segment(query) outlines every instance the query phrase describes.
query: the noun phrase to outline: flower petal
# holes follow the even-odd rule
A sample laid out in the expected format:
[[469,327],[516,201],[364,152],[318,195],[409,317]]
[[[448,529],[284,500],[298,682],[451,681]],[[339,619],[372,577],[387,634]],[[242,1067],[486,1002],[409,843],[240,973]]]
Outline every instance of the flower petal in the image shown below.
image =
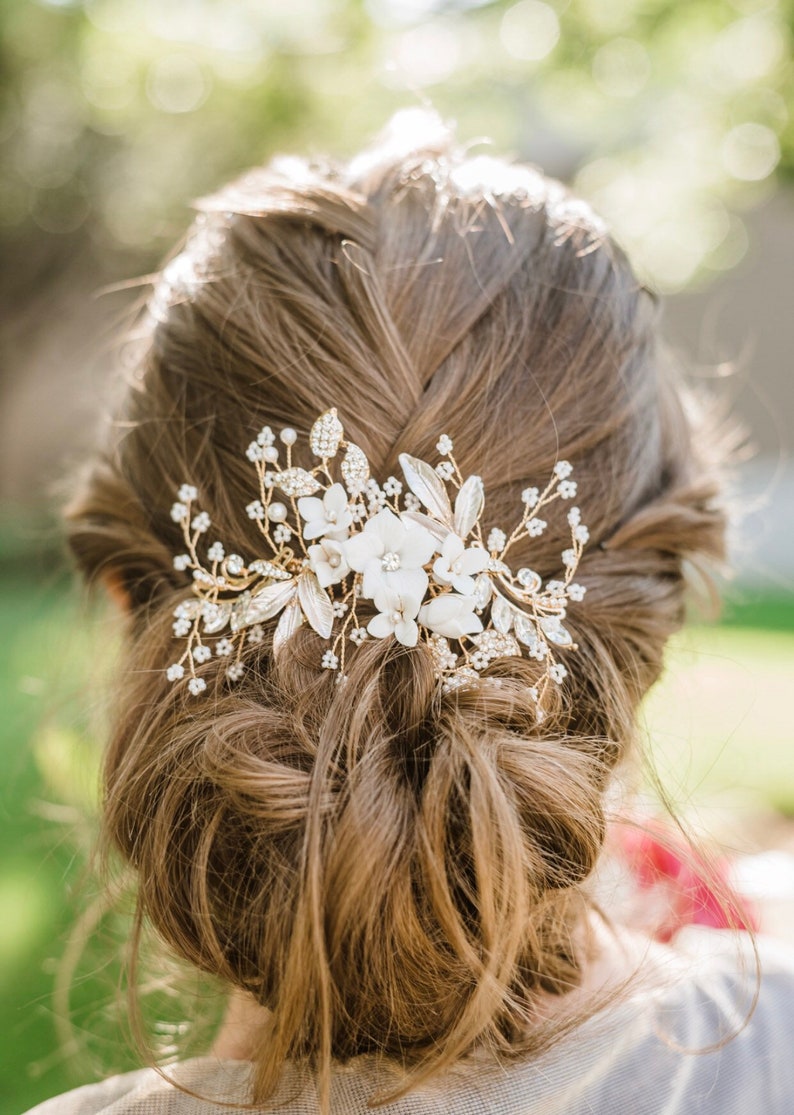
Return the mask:
[[325,510],[334,511],[338,514],[347,508],[348,497],[343,486],[338,483],[334,483],[327,490],[323,498],[323,503]]
[[382,574],[388,587],[402,598],[404,605],[409,601],[416,601],[416,607],[412,614],[415,615],[428,587],[429,579],[424,570],[413,570],[401,569],[394,572],[387,572]]
[[482,622],[473,612],[474,600],[470,597],[464,597],[451,593],[445,593],[435,598],[419,610],[418,622],[436,633],[452,638],[457,638],[464,634],[482,631]]
[[410,647],[416,646],[418,639],[418,627],[415,619],[405,619],[395,624],[394,629],[395,636],[401,644]]
[[367,626],[367,630],[369,634],[376,638],[383,638],[391,635],[394,631],[395,625],[390,615],[383,612],[380,612],[370,620]]
[[460,560],[460,568],[462,572],[468,575],[477,574],[481,572],[487,567],[489,556],[486,550],[481,547],[471,547],[462,554]]
[[422,527],[415,526],[407,527],[401,524],[403,535],[397,547],[399,551],[403,568],[416,569],[420,568],[428,562],[437,548],[436,539]]
[[317,497],[311,496],[305,496],[298,499],[297,504],[299,513],[304,520],[313,520],[324,517],[324,509],[323,500]]
[[345,541],[343,547],[343,553],[350,567],[357,572],[363,572],[367,564],[374,558],[379,558],[384,552],[383,542],[378,533],[369,530],[365,529]]

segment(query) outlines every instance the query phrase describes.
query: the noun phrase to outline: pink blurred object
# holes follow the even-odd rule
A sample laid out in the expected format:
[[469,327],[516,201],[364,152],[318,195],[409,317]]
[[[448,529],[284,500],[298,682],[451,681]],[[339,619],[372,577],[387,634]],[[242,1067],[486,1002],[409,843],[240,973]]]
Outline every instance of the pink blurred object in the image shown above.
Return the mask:
[[643,829],[620,824],[613,831],[616,852],[624,863],[638,891],[635,911],[644,928],[662,942],[669,942],[681,928],[692,925],[757,931],[760,927],[757,911],[749,900],[737,893],[730,881],[731,861],[723,857],[709,863],[677,835],[656,822],[645,822]]

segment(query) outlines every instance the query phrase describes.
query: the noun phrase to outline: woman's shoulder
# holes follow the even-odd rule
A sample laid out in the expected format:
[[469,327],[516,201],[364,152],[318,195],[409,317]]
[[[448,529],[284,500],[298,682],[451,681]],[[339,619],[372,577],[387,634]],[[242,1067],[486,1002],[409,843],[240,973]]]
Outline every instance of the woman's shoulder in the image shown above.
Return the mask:
[[[654,974],[639,981],[621,1002],[600,1012],[548,1053],[491,1073],[481,1059],[383,1108],[384,1112],[407,1115],[417,1112],[522,1115],[537,1108],[555,1115],[661,1115],[743,1115],[750,1110],[763,1110],[766,1115],[789,1115],[794,1095],[794,952],[768,939],[720,930],[690,929],[681,934],[675,948],[639,945],[633,959],[643,959]],[[202,1058],[168,1068],[166,1076],[147,1068],[75,1090],[41,1104],[27,1115],[228,1115],[228,1104],[248,1103],[249,1063]],[[332,1111],[348,1115],[369,1110],[368,1099],[386,1082],[367,1058],[358,1058],[336,1075],[332,1089]],[[307,1080],[293,1079],[292,1098],[277,1108],[285,1115],[301,1115],[318,1110]],[[168,1077],[194,1094],[179,1090]]]

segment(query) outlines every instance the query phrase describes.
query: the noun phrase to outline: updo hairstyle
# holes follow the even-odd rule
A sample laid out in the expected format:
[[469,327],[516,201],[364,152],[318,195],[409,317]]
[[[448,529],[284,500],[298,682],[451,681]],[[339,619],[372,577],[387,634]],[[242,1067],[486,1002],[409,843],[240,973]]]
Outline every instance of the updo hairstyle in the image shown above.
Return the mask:
[[[326,1075],[333,1060],[374,1052],[396,1058],[419,1078],[482,1046],[504,1057],[541,1049],[551,1032],[535,1011],[540,991],[559,995],[578,985],[583,958],[577,940],[589,902],[587,884],[604,842],[606,789],[631,744],[636,707],[661,670],[664,643],[683,621],[684,563],[722,555],[724,522],[706,436],[657,344],[657,305],[588,207],[530,168],[461,152],[436,119],[413,120],[410,143],[394,125],[377,145],[345,165],[282,159],[250,172],[202,204],[185,246],[164,272],[148,311],[150,343],[67,514],[71,547],[88,579],[113,578],[124,586],[132,615],[104,771],[103,835],[137,873],[139,910],[179,957],[249,993],[271,1013],[256,1056],[255,1101],[272,1094],[286,1060],[301,1059]],[[245,679],[232,686],[218,657],[197,668],[209,687],[199,700],[165,678],[174,654],[172,610],[191,594],[189,577],[172,566],[183,541],[168,512],[179,483],[194,483],[220,537],[241,555],[257,556],[260,537],[244,509],[255,493],[245,447],[263,425],[296,428],[298,464],[313,420],[332,405],[381,480],[396,471],[400,451],[431,460],[439,433],[450,433],[462,473],[482,475],[486,493],[485,530],[517,520],[522,488],[545,485],[558,459],[573,461],[590,538],[576,577],[588,590],[566,620],[580,649],[565,656],[568,675],[542,724],[527,693],[537,665],[528,659],[498,659],[484,672],[502,682],[441,693],[427,646],[370,638],[350,657],[348,685],[317,667],[323,643],[304,625],[276,662],[270,623],[263,642],[245,647]],[[540,539],[523,539],[515,562],[558,577],[567,528],[562,509]]]

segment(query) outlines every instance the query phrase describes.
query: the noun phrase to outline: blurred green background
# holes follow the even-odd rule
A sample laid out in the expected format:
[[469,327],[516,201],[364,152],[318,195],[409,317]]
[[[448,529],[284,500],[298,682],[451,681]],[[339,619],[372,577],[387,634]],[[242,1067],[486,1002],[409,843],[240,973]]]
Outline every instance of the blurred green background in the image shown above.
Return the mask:
[[[0,575],[0,832],[0,1115],[15,1115],[39,1100],[111,1069],[132,1067],[116,997],[125,915],[101,918],[87,866],[102,719],[97,693],[113,658],[113,620],[88,608],[70,586],[53,513],[61,480],[78,458],[108,397],[112,370],[135,358],[135,342],[119,343],[120,327],[139,292],[135,277],[148,274],[188,223],[187,201],[278,150],[348,153],[368,139],[394,110],[428,103],[457,122],[461,139],[495,144],[570,181],[608,219],[645,278],[668,296],[667,340],[752,431],[753,450],[737,476],[735,498],[742,522],[734,544],[738,573],[720,626],[694,626],[672,648],[667,676],[647,701],[646,728],[660,772],[680,807],[739,849],[793,843],[794,765],[788,701],[794,661],[794,476],[789,462],[794,428],[794,79],[794,0],[220,0],[0,0],[0,73]],[[67,1032],[62,963],[76,919],[83,918],[85,942],[71,996],[74,1028]],[[162,1001],[156,1011],[165,1048],[186,1029],[177,1005]]]

